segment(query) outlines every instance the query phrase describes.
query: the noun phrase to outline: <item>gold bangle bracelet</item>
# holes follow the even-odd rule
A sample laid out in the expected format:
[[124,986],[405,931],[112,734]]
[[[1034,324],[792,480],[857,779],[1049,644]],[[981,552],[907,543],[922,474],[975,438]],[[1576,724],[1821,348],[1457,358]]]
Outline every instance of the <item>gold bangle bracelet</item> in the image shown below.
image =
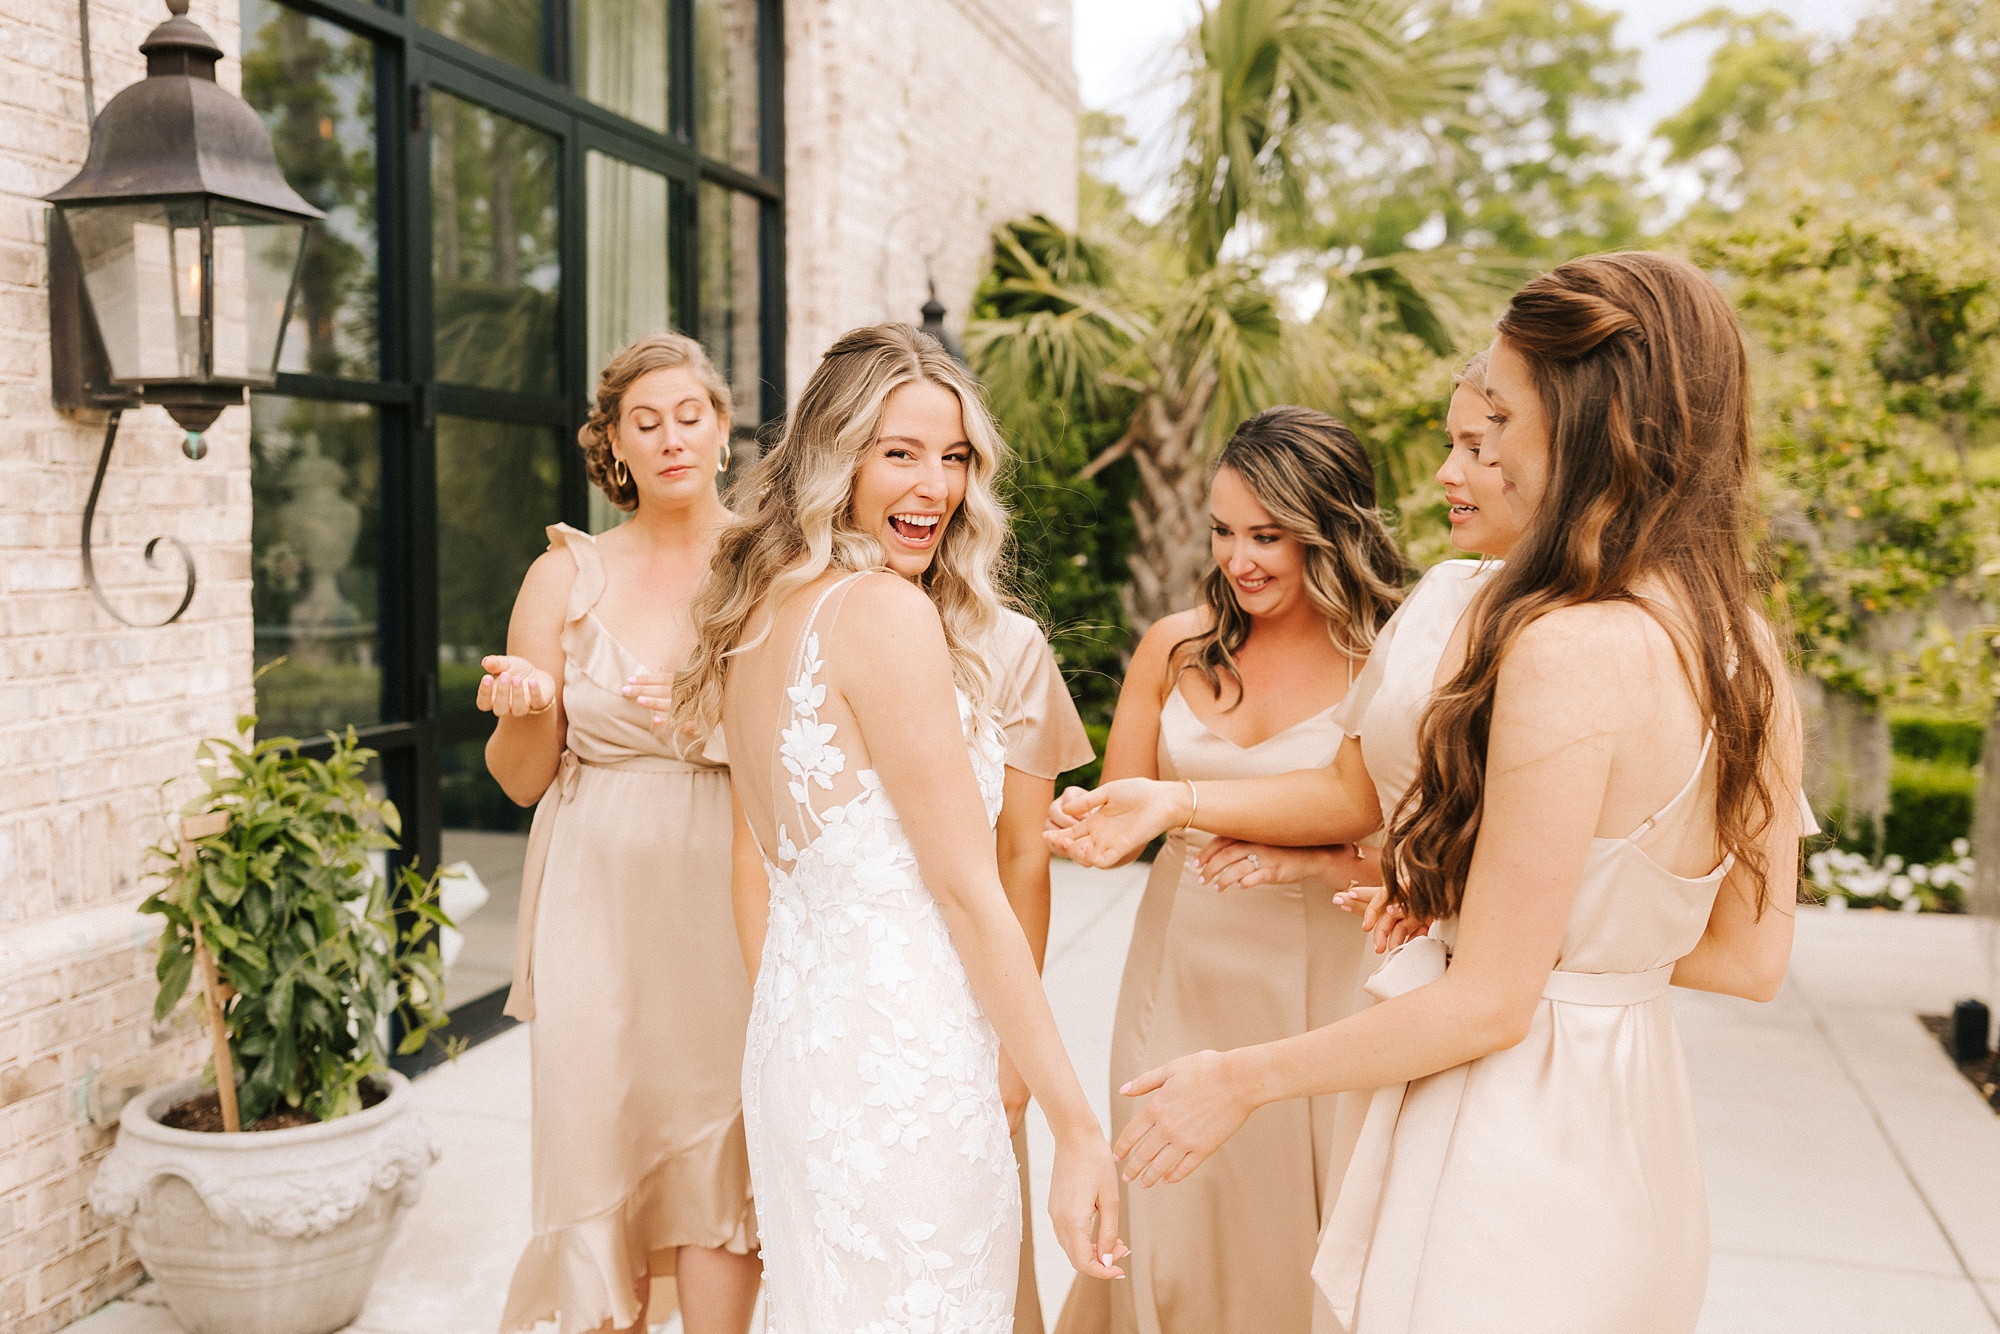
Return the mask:
[[1178,832],[1185,834],[1192,828],[1198,811],[1198,791],[1192,779],[1182,779],[1188,789],[1190,796],[1190,813]]

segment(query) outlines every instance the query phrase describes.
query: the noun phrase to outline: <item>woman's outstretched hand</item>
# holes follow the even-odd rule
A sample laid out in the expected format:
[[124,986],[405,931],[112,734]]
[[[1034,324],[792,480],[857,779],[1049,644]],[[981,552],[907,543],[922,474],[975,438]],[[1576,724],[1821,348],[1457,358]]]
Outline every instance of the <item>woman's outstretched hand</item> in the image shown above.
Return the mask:
[[1388,902],[1386,885],[1357,886],[1335,895],[1334,902],[1347,911],[1361,916],[1363,929],[1369,932],[1375,953],[1384,953],[1429,930],[1430,922],[1411,918],[1401,906]]
[[490,655],[482,659],[482,667],[487,674],[479,682],[475,707],[502,717],[520,717],[544,712],[555,701],[556,687],[552,674],[538,667],[527,658],[514,655]]
[[1247,1088],[1237,1054],[1208,1050],[1181,1057],[1124,1084],[1118,1092],[1127,1097],[1149,1097],[1120,1134],[1111,1151],[1122,1161],[1125,1180],[1143,1187],[1183,1181],[1239,1129],[1258,1104]]
[[1125,1277],[1117,1262],[1130,1252],[1118,1238],[1119,1194],[1116,1163],[1094,1121],[1087,1133],[1058,1134],[1047,1207],[1058,1238],[1075,1271],[1104,1280]]
[[1187,785],[1140,778],[1116,780],[1089,791],[1072,786],[1052,804],[1044,836],[1051,849],[1082,866],[1108,869],[1129,863],[1156,837],[1183,824],[1189,815]]

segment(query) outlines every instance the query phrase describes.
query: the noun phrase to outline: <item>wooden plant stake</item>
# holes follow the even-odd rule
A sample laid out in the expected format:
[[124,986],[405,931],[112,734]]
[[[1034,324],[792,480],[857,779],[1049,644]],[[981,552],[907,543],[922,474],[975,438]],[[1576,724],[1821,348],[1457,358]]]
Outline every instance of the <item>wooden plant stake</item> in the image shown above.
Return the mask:
[[[192,923],[195,942],[195,967],[202,985],[208,1030],[217,1080],[219,1101],[225,1133],[239,1133],[241,1128],[232,1059],[228,1044],[225,1017],[225,1004],[235,993],[220,981],[214,958],[207,948],[198,921]],[[180,830],[180,856],[185,865],[195,858],[194,841],[223,831],[227,824],[227,814],[215,813],[182,822]]]

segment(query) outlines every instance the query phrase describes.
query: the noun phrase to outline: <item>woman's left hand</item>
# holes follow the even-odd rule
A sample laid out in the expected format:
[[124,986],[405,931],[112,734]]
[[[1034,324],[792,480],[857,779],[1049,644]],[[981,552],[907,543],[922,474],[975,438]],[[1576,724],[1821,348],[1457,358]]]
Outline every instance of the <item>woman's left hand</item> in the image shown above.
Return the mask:
[[1112,1146],[1127,1181],[1145,1187],[1184,1180],[1242,1126],[1257,1104],[1244,1086],[1237,1055],[1209,1050],[1182,1057],[1126,1083],[1119,1091],[1126,1097],[1149,1097]]
[[1290,884],[1312,879],[1340,888],[1347,888],[1367,877],[1379,877],[1379,863],[1367,860],[1365,850],[1349,844],[1314,847],[1281,847],[1218,836],[1210,841],[1197,858],[1198,881],[1219,890]]

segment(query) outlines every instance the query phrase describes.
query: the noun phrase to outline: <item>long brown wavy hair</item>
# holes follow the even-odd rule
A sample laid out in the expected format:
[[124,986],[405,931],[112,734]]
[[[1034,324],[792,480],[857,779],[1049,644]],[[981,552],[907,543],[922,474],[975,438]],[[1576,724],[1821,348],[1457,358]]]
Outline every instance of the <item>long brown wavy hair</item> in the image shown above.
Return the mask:
[[[1748,553],[1756,502],[1748,417],[1747,358],[1734,314],[1714,284],[1684,259],[1631,251],[1572,260],[1521,287],[1497,325],[1499,335],[1527,361],[1550,430],[1548,487],[1518,546],[1474,604],[1466,663],[1433,699],[1421,724],[1419,775],[1393,814],[1388,856],[1389,898],[1420,919],[1457,915],[1481,821],[1495,685],[1506,650],[1529,624],[1553,609],[1596,602],[1635,602],[1665,627],[1715,733],[1717,830],[1720,846],[1755,876],[1763,909],[1766,862],[1760,841],[1774,813],[1765,767],[1776,689],[1769,647],[1775,643]],[[1634,590],[1648,578],[1664,581],[1677,597],[1648,600]]]
[[[1233,469],[1281,528],[1305,548],[1304,587],[1335,645],[1353,658],[1369,653],[1377,631],[1401,602],[1406,565],[1377,508],[1374,471],[1363,444],[1348,426],[1321,411],[1280,405],[1243,420],[1219,454],[1212,472]],[[1170,682],[1189,669],[1198,672],[1219,699],[1225,674],[1237,689],[1232,709],[1242,702],[1242,680],[1235,658],[1251,632],[1251,618],[1240,606],[1227,573],[1218,564],[1199,584],[1200,605],[1207,612],[1206,629],[1175,644],[1170,654]]]
[[931,336],[908,324],[882,324],[849,331],[832,344],[806,384],[778,442],[732,488],[728,499],[736,516],[719,537],[709,576],[691,610],[697,643],[673,684],[673,723],[693,735],[708,736],[719,723],[728,658],[762,641],[784,596],[832,570],[859,571],[887,568],[879,540],[854,525],[851,509],[855,478],[877,441],[888,397],[901,386],[929,381],[957,397],[971,457],[965,494],[939,540],[938,550],[918,583],[938,606],[956,679],[983,719],[995,711],[987,642],[1004,604],[1010,567],[1008,515],[994,488],[1011,455],[986,406],[980,383]]

